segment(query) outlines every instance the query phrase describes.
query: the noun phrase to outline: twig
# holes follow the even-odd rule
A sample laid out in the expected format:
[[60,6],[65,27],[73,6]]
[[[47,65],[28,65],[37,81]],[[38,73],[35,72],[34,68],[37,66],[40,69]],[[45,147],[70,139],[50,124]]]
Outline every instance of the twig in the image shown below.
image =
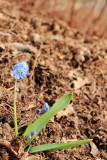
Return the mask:
[[36,48],[32,46],[27,44],[24,44],[16,42],[14,43],[5,43],[6,46],[10,46],[18,50],[20,50],[26,52],[31,52],[36,53],[37,51],[37,49]]
[[100,12],[99,16],[96,18],[96,21],[101,21],[101,20],[105,14],[105,13],[107,10],[107,0],[101,11]]
[[[95,26],[93,31],[92,29],[92,34],[93,32],[98,33],[99,33],[99,30],[102,30],[102,26],[104,26],[105,29],[103,30],[105,30],[103,35],[103,32],[101,36],[103,37],[106,35],[104,35],[106,32],[106,27],[105,22],[106,22],[104,18],[105,13],[106,15],[107,5],[107,0],[101,11],[99,15],[95,20]],[[104,23],[104,24],[103,25],[103,23]],[[98,35],[99,35],[100,34],[98,34]]]
[[8,33],[4,32],[0,32],[0,35],[5,36],[12,36]]
[[85,93],[85,94],[87,97],[88,98],[94,103],[99,106],[99,105],[89,94]]
[[75,11],[75,5],[76,1],[74,0],[73,0],[70,13],[70,24],[69,24],[72,28],[74,21],[75,17],[74,19]]
[[52,7],[51,16],[55,16],[57,4],[57,0],[54,0],[54,3]]
[[[99,3],[99,2],[100,1],[96,0],[91,10],[90,9],[89,20],[89,25],[87,31],[88,33],[88,31],[93,30],[94,22],[95,12],[97,7]],[[91,28],[92,28],[93,29],[91,29]]]

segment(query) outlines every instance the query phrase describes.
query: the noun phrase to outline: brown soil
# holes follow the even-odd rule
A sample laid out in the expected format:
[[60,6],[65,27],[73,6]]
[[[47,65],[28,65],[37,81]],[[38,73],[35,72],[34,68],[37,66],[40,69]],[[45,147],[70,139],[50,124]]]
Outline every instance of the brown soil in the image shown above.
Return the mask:
[[[28,159],[49,160],[107,160],[107,84],[107,40],[102,40],[95,37],[84,36],[77,31],[68,27],[64,22],[33,14],[29,15],[29,14],[17,8],[13,7],[9,3],[0,1],[0,75],[0,139],[9,141],[10,142],[14,140],[13,111],[13,102],[14,80],[10,73],[14,65],[22,61],[26,61],[30,68],[30,73],[27,78],[28,79],[18,81],[18,87],[17,92],[18,96],[17,101],[17,109],[18,121],[20,132],[20,136],[24,131],[26,126],[37,108],[42,108],[44,102],[48,102],[50,106],[61,96],[67,93],[73,93],[73,102],[63,111],[57,114],[54,119],[50,121],[43,130],[36,138],[31,145],[66,142],[79,139],[86,139],[91,138],[94,140],[89,144],[83,145],[78,147],[57,151],[40,152],[33,155]],[[1,145],[0,154],[0,159],[7,160],[12,158],[9,150]]]

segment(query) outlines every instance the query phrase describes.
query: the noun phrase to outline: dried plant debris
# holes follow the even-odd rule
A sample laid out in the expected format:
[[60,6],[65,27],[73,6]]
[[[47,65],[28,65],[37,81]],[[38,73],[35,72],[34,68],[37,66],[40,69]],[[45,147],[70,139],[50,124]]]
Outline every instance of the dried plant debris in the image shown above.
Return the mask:
[[[63,22],[43,16],[39,16],[35,14],[29,14],[23,10],[18,9],[18,7],[12,7],[11,4],[4,1],[0,1],[0,18],[1,22],[0,27],[0,148],[0,159],[6,158],[7,160],[19,158],[26,159],[36,159],[41,160],[50,159],[59,160],[92,159],[90,160],[98,159],[103,160],[107,158],[107,83],[107,40],[102,40],[97,37],[84,36],[76,30],[70,28]],[[16,148],[15,146],[16,142],[12,143],[14,139],[13,112],[13,102],[14,80],[11,76],[10,73],[14,65],[23,61],[25,61],[29,67],[29,74],[27,79],[18,81],[17,98],[17,110],[19,129],[19,133],[24,133],[25,128],[38,108],[42,108],[45,101],[51,107],[56,100],[64,94],[73,92],[73,102],[64,110],[54,117],[36,138],[31,145],[66,142],[79,139],[93,138],[93,142],[90,144],[83,145],[77,148],[67,149],[59,151],[52,151],[36,153],[33,155],[23,154],[23,142],[20,140]],[[35,118],[36,119],[41,115],[36,115]]]

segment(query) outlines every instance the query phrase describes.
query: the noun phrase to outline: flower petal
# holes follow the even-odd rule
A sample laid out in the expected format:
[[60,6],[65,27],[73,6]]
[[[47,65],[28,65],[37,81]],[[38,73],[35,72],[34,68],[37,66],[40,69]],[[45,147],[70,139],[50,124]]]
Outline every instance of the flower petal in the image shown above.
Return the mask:
[[26,74],[23,72],[22,72],[20,77],[23,79],[27,78],[26,77]]
[[15,79],[20,79],[20,78],[19,74],[16,74],[14,75]]

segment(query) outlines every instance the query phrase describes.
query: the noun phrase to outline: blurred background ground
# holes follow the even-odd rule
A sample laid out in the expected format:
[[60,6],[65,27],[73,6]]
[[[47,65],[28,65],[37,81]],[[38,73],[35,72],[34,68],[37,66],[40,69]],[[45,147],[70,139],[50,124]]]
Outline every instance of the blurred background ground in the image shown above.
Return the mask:
[[[73,92],[73,102],[63,111],[56,115],[54,119],[47,125],[34,141],[31,145],[66,142],[79,139],[93,138],[93,142],[89,144],[83,145],[79,147],[58,151],[41,152],[33,155],[33,159],[44,160],[107,160],[107,80],[107,30],[106,32],[107,23],[106,19],[107,15],[107,1],[95,0],[97,1],[81,1],[59,0],[52,1],[46,0],[31,0],[19,0],[15,1],[9,0],[7,1],[0,1],[0,79],[0,139],[7,140],[11,142],[14,138],[13,113],[13,102],[14,80],[10,73],[14,65],[22,61],[26,62],[30,68],[30,73],[27,79],[18,81],[18,87],[17,92],[18,96],[17,103],[17,110],[20,135],[24,132],[25,128],[35,112],[37,108],[42,108],[44,102],[48,102],[51,107],[55,101],[64,94]],[[11,155],[7,149],[7,148],[1,147],[0,154],[0,158],[3,160],[11,160]],[[37,119],[38,115],[34,117]]]
[[107,37],[107,14],[107,0],[15,0],[7,0],[9,1],[20,6],[22,9],[30,13],[37,13],[45,15],[63,20],[68,23],[69,26],[75,28],[83,33],[87,33],[93,35],[97,35],[101,37]]

